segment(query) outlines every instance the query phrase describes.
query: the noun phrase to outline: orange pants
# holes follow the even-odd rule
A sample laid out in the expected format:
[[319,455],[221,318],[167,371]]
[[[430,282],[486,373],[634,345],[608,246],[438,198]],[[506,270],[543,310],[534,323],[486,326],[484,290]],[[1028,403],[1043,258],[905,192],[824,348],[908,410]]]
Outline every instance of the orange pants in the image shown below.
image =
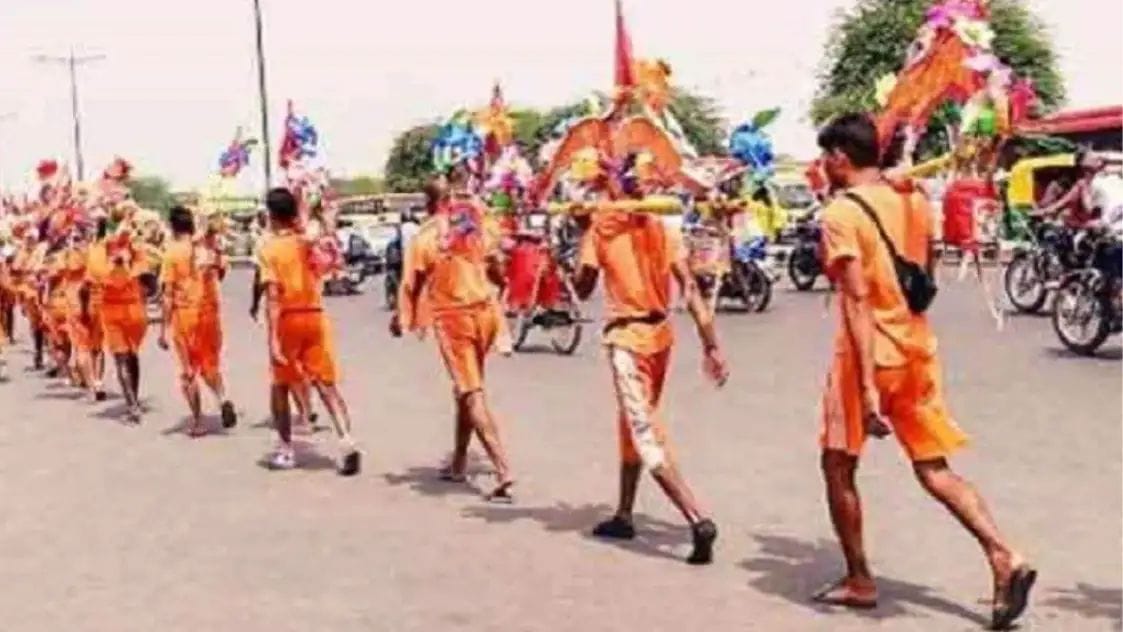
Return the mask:
[[95,314],[90,314],[88,319],[82,319],[81,314],[73,311],[69,314],[68,328],[71,344],[76,351],[94,353],[102,351],[104,342],[104,335],[100,318]]
[[618,430],[621,462],[627,465],[642,465],[652,471],[669,462],[670,456],[667,446],[667,433],[658,412],[669,366],[670,348],[653,354],[641,354],[620,347],[610,346],[608,352],[618,404]]
[[[887,417],[899,442],[913,462],[946,457],[967,443],[968,437],[953,421],[945,405],[941,388],[941,369],[936,356],[924,359],[915,359],[902,367],[878,368],[875,373],[875,382],[881,398],[881,410]],[[859,457],[866,438],[859,375],[855,358],[849,353],[836,353],[823,398],[823,425],[820,442],[824,449],[842,451]]]
[[102,309],[102,324],[106,349],[110,353],[116,355],[137,353],[144,339],[147,328],[147,316],[145,308],[141,302],[120,304],[105,304]]
[[285,364],[271,364],[273,384],[292,387],[309,382],[331,385],[338,381],[338,372],[331,338],[330,325],[326,316],[321,310],[282,313],[279,320],[277,333],[281,355],[287,360]]
[[63,347],[69,344],[69,311],[65,303],[61,303],[56,299],[51,299],[46,311],[45,318],[45,322],[48,339],[53,346],[58,347]]
[[219,313],[213,309],[179,309],[172,313],[171,324],[173,335],[173,342],[182,374],[189,379],[199,375],[210,382],[220,375],[220,358],[223,341],[223,337]]
[[488,302],[477,306],[434,312],[433,321],[435,335],[442,358],[452,380],[458,397],[483,389],[486,356],[494,344],[499,330],[499,315],[494,303]]

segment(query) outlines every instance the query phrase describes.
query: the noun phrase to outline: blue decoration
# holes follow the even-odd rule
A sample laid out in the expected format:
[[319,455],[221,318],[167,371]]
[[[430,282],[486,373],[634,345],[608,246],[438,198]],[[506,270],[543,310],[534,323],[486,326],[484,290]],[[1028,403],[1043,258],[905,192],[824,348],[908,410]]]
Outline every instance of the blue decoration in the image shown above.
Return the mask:
[[441,127],[432,145],[433,163],[435,169],[439,171],[445,171],[454,166],[469,161],[474,160],[483,154],[484,148],[484,140],[465,117],[457,116]]
[[779,109],[760,111],[755,115],[750,122],[742,124],[735,128],[730,137],[729,146],[730,155],[751,169],[751,178],[756,182],[762,182],[774,175],[775,159],[772,141],[764,129],[778,117]]

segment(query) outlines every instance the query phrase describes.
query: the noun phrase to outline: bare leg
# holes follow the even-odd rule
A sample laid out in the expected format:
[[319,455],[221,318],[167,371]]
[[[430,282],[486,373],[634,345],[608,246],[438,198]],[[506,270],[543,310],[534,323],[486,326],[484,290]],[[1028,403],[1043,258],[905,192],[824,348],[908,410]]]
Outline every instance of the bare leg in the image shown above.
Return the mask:
[[638,463],[621,463],[619,476],[620,480],[619,499],[616,516],[630,523],[633,523],[633,512],[642,466]]
[[855,481],[857,458],[840,451],[825,450],[820,459],[826,485],[828,505],[832,522],[846,560],[847,572],[846,577],[836,585],[816,595],[817,599],[831,603],[854,606],[871,606],[876,604],[877,590],[872,574],[869,568],[864,548],[862,530],[862,513],[860,499]]
[[351,433],[352,425],[348,407],[337,386],[333,384],[317,384],[315,386],[328,412],[340,445],[345,453],[349,453],[355,451],[355,444]]
[[914,468],[917,478],[926,491],[943,504],[975,538],[982,547],[993,572],[996,592],[1005,587],[1014,569],[1026,562],[1024,556],[1010,547],[1000,532],[984,501],[974,487],[954,473],[943,458],[915,463]]
[[292,422],[289,401],[289,390],[285,385],[275,384],[271,388],[271,410],[276,431],[281,442],[286,448],[291,449],[292,437]]
[[455,403],[456,408],[455,421],[454,447],[448,473],[452,479],[463,477],[467,467],[467,456],[473,429],[471,419],[465,398],[456,398]]
[[137,402],[138,407],[139,405],[139,387],[141,376],[140,370],[139,357],[137,352],[128,353],[127,359],[129,366],[132,391]]
[[1004,315],[996,297],[989,284],[986,278],[982,264],[981,254],[981,250],[976,250],[972,255],[976,277],[983,295],[985,303],[991,315],[995,320],[997,330],[1001,332],[1004,329],[1005,321]]
[[663,490],[691,526],[695,525],[703,519],[703,515],[691,490],[682,477],[678,467],[668,458],[665,463],[652,470],[652,475]]
[[468,417],[476,433],[496,470],[500,486],[509,487],[513,482],[507,456],[496,424],[482,391],[475,391],[466,395],[462,396]]
[[200,392],[196,376],[190,373],[186,372],[180,376],[180,383],[181,391],[185,398],[188,404],[192,420],[188,430],[189,436],[200,436],[203,432],[201,402]]
[[135,381],[132,376],[132,364],[129,359],[129,354],[114,354],[114,361],[119,384],[128,409],[128,419],[134,423],[139,422],[139,402],[134,387]]

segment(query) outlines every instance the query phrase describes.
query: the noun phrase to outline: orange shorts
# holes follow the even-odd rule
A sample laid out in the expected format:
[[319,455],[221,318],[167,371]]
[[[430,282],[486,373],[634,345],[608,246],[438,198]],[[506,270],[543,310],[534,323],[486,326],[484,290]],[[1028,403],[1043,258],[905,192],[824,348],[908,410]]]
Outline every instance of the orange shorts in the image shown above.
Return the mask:
[[658,412],[669,366],[670,348],[653,354],[640,354],[617,346],[608,346],[608,352],[618,406],[618,430],[621,462],[628,465],[643,465],[650,470],[654,470],[671,460],[667,445],[667,433]]
[[[914,462],[946,457],[967,443],[968,437],[952,419],[945,405],[941,386],[942,376],[938,359],[933,356],[926,359],[912,360],[910,364],[897,368],[878,368],[875,373],[875,382],[881,398],[881,408],[893,429],[893,433],[909,457]],[[823,426],[819,444],[825,449],[843,451],[859,457],[866,438],[857,365],[851,354],[836,353],[823,398]]]
[[101,351],[104,341],[104,337],[100,319],[94,316],[86,320],[71,312],[68,324],[71,343],[76,350],[84,352],[96,352]]
[[335,384],[338,380],[338,373],[331,340],[330,325],[326,316],[321,310],[282,313],[279,321],[277,334],[281,348],[280,353],[288,361],[285,365],[271,364],[273,383],[290,387],[309,382],[325,384]]
[[182,373],[189,377],[202,376],[205,380],[217,377],[220,372],[220,359],[223,341],[220,317],[217,311],[212,309],[196,310],[179,309],[173,313],[171,321],[173,343]]
[[442,358],[452,380],[457,396],[463,396],[483,389],[486,356],[493,346],[499,329],[499,317],[494,305],[489,302],[477,306],[433,313],[433,323],[435,335]]
[[147,328],[147,315],[144,305],[140,303],[135,304],[105,305],[102,310],[102,323],[105,345],[108,352],[115,355],[134,353],[138,352],[144,339]]

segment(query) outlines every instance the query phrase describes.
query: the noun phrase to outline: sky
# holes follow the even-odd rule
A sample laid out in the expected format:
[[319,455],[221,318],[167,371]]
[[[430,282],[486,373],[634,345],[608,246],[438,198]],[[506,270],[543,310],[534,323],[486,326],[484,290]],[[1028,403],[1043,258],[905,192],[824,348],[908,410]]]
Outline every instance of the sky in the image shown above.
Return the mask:
[[[379,175],[395,133],[414,124],[438,119],[457,109],[485,105],[493,82],[500,81],[511,105],[543,107],[570,102],[612,85],[613,0],[260,0],[264,16],[272,138],[277,143],[287,98],[312,119],[321,133],[324,160],[337,175]],[[215,171],[218,157],[239,125],[256,137],[260,128],[256,76],[252,0],[0,0],[0,186],[26,186],[36,162],[49,156],[73,164],[69,85],[65,67],[33,62],[34,55],[98,54],[105,58],[79,68],[79,84],[86,174],[97,173],[118,153],[132,161],[140,174],[161,174],[180,189],[202,186]],[[804,157],[814,152],[814,132],[806,116],[829,27],[837,14],[855,0],[789,0],[769,3],[734,0],[624,0],[636,57],[661,57],[672,63],[675,82],[714,97],[733,124],[758,110],[779,105],[783,113],[772,130],[778,151]],[[1025,0],[1048,25],[1060,57],[1071,107],[1123,104],[1123,3],[1118,0]],[[262,185],[260,152],[237,185],[248,192]]]

